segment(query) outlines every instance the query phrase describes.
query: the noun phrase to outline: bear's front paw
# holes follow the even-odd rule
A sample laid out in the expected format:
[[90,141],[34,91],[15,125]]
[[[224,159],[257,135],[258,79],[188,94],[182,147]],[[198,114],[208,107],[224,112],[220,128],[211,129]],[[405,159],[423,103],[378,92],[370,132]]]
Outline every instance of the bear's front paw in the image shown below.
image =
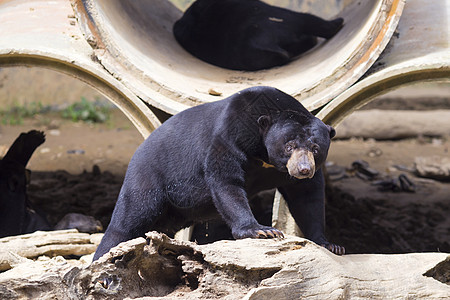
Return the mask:
[[233,231],[233,236],[235,239],[252,238],[284,238],[284,234],[280,231],[272,227],[260,225],[258,223],[256,226],[252,226],[241,228],[237,230]]
[[329,243],[325,243],[327,244],[322,244],[320,245],[327,249],[331,252],[337,255],[344,255],[345,253],[345,248],[341,246],[335,244]]

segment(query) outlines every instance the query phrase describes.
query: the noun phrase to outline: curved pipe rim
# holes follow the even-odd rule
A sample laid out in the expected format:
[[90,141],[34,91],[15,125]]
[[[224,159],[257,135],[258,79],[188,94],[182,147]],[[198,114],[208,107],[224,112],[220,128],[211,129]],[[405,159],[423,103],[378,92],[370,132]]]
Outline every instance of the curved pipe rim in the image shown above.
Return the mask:
[[439,64],[431,64],[427,65],[422,65],[419,69],[409,66],[401,68],[397,70],[386,69],[373,74],[362,80],[351,87],[331,101],[315,115],[324,122],[333,126],[337,126],[344,118],[359,108],[368,103],[376,97],[399,87],[426,81],[432,81],[449,80],[450,76],[450,64],[445,65]]
[[134,95],[124,87],[119,87],[117,83],[111,83],[111,78],[104,78],[98,75],[98,73],[76,64],[57,59],[53,56],[49,56],[34,54],[0,54],[0,67],[10,67],[19,66],[40,67],[50,69],[63,73],[82,81],[94,88],[106,97],[120,109],[132,123],[144,138],[162,124],[150,109],[144,102]]

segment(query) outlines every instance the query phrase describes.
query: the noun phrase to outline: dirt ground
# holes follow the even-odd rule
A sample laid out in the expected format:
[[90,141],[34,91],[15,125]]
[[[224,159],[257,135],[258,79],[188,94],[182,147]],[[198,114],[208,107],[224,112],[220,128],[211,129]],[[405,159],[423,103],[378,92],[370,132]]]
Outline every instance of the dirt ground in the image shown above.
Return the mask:
[[[446,137],[432,138],[420,137],[414,139],[391,141],[382,141],[355,139],[333,141],[329,156],[331,176],[327,188],[327,233],[330,240],[346,247],[349,253],[396,253],[434,251],[450,252],[450,183],[417,177],[411,172],[397,170],[394,165],[414,168],[414,157],[436,155],[449,156],[450,140]],[[20,133],[33,129],[43,130],[46,134],[46,142],[37,149],[28,165],[32,172],[31,182],[28,188],[30,200],[47,214],[49,220],[53,225],[67,213],[78,212],[94,216],[107,226],[130,158],[143,139],[134,127],[119,111],[115,110],[112,121],[108,124],[92,125],[67,121],[55,116],[39,115],[19,126],[0,125],[0,157],[4,154],[13,141]],[[416,193],[381,191],[369,181],[357,177],[350,171],[352,162],[359,159],[367,161],[371,167],[381,173],[380,178],[398,178],[399,173],[405,173],[415,183]],[[448,99],[437,106],[448,109]],[[92,170],[95,164],[100,170]]]
[[[418,177],[413,173],[396,169],[393,165],[399,165],[414,169],[414,157],[419,156],[439,155],[447,158],[450,144],[448,140],[437,143],[430,141],[423,142],[417,139],[410,140],[377,142],[373,141],[351,140],[334,142],[329,156],[329,161],[334,162],[339,167],[344,167],[349,170],[353,161],[357,159],[362,159],[370,163],[370,167],[380,172],[379,179],[397,179],[400,174],[406,174],[415,185],[416,189],[414,193],[402,191],[398,192],[391,190],[381,191],[378,186],[373,184],[376,180],[369,181],[360,178],[347,171],[346,177],[336,180],[329,180],[327,188],[327,229],[329,238],[339,244],[345,245],[350,253],[396,253],[437,251],[450,252],[450,183]],[[379,154],[372,157],[375,152]]]
[[[48,221],[54,226],[66,213],[75,212],[94,216],[101,221],[105,229],[108,223],[130,159],[136,149],[143,140],[140,134],[118,109],[113,112],[114,126],[103,124],[87,124],[82,122],[76,123],[56,117],[52,117],[51,126],[42,125],[42,116],[37,116],[33,119],[25,119],[23,125],[1,126],[1,134],[0,154],[2,157],[16,137],[22,132],[26,132],[32,129],[41,130],[46,133],[46,142],[35,151],[27,167],[32,171],[30,184],[28,190],[30,201],[47,213]],[[94,166],[98,166],[101,174],[92,172]]]

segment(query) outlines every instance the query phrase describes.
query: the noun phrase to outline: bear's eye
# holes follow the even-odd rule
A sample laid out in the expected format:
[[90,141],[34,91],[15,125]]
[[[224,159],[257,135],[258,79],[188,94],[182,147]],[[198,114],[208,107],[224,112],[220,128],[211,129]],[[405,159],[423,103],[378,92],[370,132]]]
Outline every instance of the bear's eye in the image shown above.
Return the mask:
[[290,153],[293,152],[294,148],[295,150],[295,145],[293,143],[289,142],[285,145],[285,149],[286,153]]
[[318,155],[319,153],[319,146],[317,145],[313,145],[312,150],[313,155]]

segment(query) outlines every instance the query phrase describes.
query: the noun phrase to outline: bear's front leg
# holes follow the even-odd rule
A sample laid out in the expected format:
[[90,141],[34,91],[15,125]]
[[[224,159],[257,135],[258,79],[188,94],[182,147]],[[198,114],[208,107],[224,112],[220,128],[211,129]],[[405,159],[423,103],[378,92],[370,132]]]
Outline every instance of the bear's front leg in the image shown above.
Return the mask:
[[210,179],[210,186],[213,198],[214,204],[219,213],[230,228],[233,236],[236,239],[251,238],[283,238],[284,236],[282,232],[272,227],[262,225],[257,222],[251,211],[246,194],[243,188],[237,186],[233,183],[234,179],[232,177],[227,179],[218,181]]
[[278,188],[287,202],[289,209],[297,224],[307,239],[309,239],[326,248],[337,255],[341,255],[345,254],[345,248],[335,244],[329,243],[324,234],[325,226],[325,213],[324,202],[325,198],[324,187],[324,180],[322,172],[320,168],[311,179],[307,179],[295,180],[295,183]]
[[244,187],[245,182],[244,175],[245,173],[242,167],[242,162],[237,155],[227,152],[220,155],[214,152],[213,154],[208,156],[206,163],[205,179],[210,190],[215,207],[223,219],[230,228],[235,239],[252,238],[283,238],[284,236],[282,232],[272,227],[262,225],[258,223],[252,213]]

